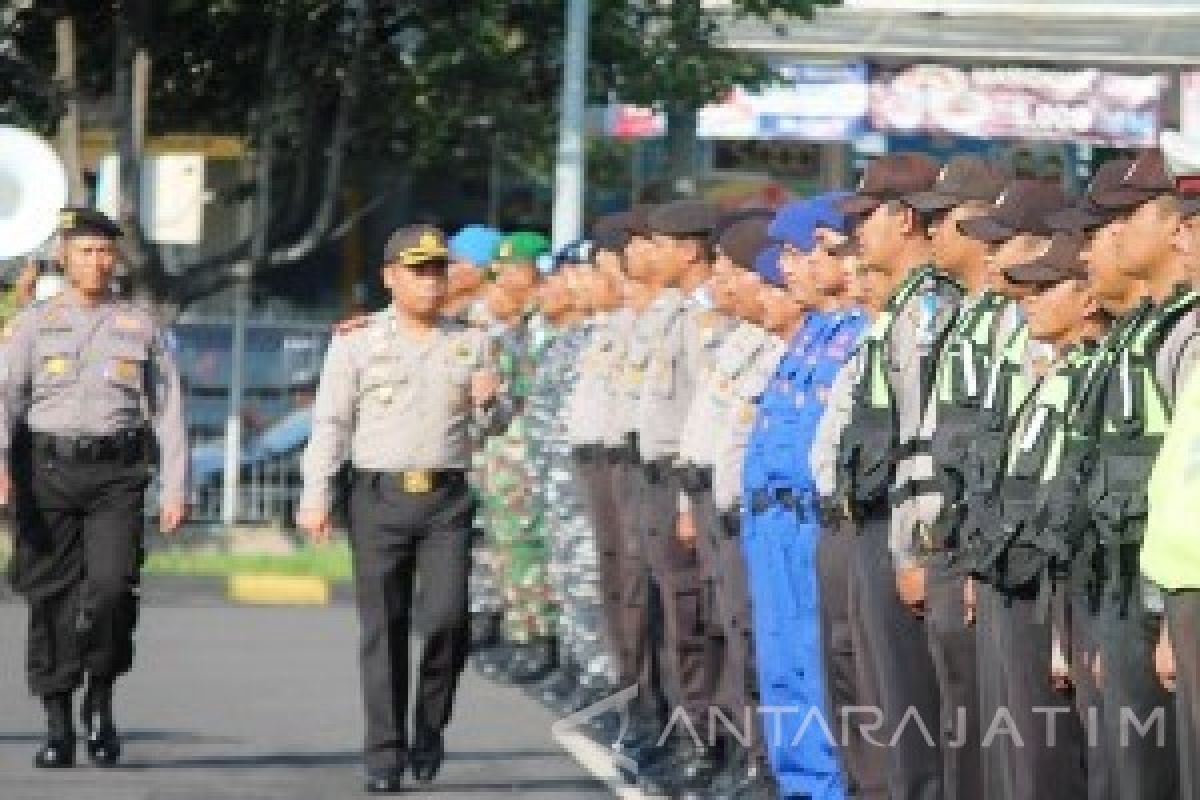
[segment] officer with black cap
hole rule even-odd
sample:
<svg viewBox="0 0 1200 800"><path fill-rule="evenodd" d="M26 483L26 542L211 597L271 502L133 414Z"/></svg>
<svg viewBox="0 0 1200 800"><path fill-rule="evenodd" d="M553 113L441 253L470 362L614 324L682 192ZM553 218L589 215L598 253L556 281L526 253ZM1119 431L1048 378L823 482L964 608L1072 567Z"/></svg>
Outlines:
<svg viewBox="0 0 1200 800"><path fill-rule="evenodd" d="M434 779L444 757L443 731L448 722L467 647L467 582L473 501L465 480L475 438L501 424L495 400L499 385L486 335L440 317L447 292L448 249L442 232L428 225L402 227L388 240L383 261L383 280L393 299L393 306L368 316L364 325L331 341L313 408L312 432L303 459L304 488L296 520L317 542L329 538L335 478L346 460L353 466L349 522L361 632L360 663L366 722L367 792L398 792L407 767L420 783ZM411 737L408 723L409 683L408 641L415 628L422 637Z"/></svg>
<svg viewBox="0 0 1200 800"><path fill-rule="evenodd" d="M31 691L42 698L48 717L48 739L34 760L40 768L72 767L75 757L75 733L71 721L73 692L88 678L82 708L89 758L101 767L117 763L121 748L112 713L112 683L131 668L137 609L136 592L142 556L143 503L156 439L160 469L160 527L165 534L175 531L187 516L188 447L179 375L161 328L150 315L111 295L120 229L103 214L87 208L67 208L61 213L62 263L69 288L51 300L29 307L6 328L0 382L0 504L16 500L18 534L14 556L14 584L30 605L28 676Z"/></svg>

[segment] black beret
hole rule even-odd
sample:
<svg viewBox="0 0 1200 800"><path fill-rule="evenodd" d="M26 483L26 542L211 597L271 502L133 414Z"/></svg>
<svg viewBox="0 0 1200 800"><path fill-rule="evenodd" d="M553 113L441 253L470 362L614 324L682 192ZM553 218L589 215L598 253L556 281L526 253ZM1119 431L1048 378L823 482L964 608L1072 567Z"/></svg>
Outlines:
<svg viewBox="0 0 1200 800"><path fill-rule="evenodd" d="M772 242L768 233L771 221L771 216L750 216L741 219L726 227L717 243L721 251L738 266L748 270L754 270L757 256Z"/></svg>
<svg viewBox="0 0 1200 800"><path fill-rule="evenodd" d="M59 231L64 237L77 236L99 236L111 239L118 239L122 234L121 228L102 212L86 207L66 207L59 212Z"/></svg>

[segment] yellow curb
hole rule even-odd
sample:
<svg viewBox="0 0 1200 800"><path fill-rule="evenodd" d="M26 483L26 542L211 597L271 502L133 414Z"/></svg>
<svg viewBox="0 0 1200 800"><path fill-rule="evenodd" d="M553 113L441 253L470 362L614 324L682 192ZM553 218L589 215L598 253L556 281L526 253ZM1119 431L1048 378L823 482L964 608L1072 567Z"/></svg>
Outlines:
<svg viewBox="0 0 1200 800"><path fill-rule="evenodd" d="M236 574L229 577L227 590L228 598L235 603L254 605L324 606L329 604L331 591L328 581L322 578L309 576L293 576L250 574Z"/></svg>

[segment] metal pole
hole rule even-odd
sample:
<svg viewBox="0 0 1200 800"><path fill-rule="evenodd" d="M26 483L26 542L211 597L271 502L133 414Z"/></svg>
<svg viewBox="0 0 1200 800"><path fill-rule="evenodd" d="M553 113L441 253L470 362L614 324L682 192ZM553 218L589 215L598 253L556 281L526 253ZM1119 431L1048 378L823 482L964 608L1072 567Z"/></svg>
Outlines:
<svg viewBox="0 0 1200 800"><path fill-rule="evenodd" d="M586 141L585 118L588 47L589 0L566 0L566 34L564 46L564 68L561 117L557 159L552 239L555 250L580 237L582 228L586 157Z"/></svg>

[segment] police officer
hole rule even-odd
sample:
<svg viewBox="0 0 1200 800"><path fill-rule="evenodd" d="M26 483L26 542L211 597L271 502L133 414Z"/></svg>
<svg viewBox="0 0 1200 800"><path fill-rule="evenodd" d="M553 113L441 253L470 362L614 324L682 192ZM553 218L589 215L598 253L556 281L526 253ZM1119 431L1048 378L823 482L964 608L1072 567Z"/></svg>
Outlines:
<svg viewBox="0 0 1200 800"><path fill-rule="evenodd" d="M866 368L858 387L860 403L841 437L841 491L845 493L861 529L849 588L855 598L855 646L867 668L864 678L876 684L883 718L882 739L888 741L888 782L891 795L907 797L940 794L942 769L939 747L915 724L900 725L906 716L917 715L928 729L940 721L940 700L923 624L901 601L906 585L921 578L919 541L908 511L908 500L929 465L928 443L919 433L931 389L929 378L961 297L961 288L930 264L932 250L918 213L900 199L931 187L939 169L927 157L904 153L884 156L869 164L857 194L842 203L844 212L866 215L857 232L870 291L888 300L877 333L868 344Z"/></svg>
<svg viewBox="0 0 1200 800"><path fill-rule="evenodd" d="M987 556L975 561L976 592L989 600L977 602L983 730L987 741L984 757L991 792L1006 797L1040 797L1051 791L1085 794L1081 729L1073 713L1058 718L1052 735L1037 709L1065 706L1065 697L1051 681L1052 632L1049 611L1050 587L1042 580L1068 565L1065 558L1051 567L1045 546L1026 559L1028 545L1048 542L1052 528L1045 517L1038 490L1044 476L1058 473L1057 452L1044 446L1061 434L1057 447L1066 439L1071 408L1088 378L1092 347L1075 346L1104 332L1104 321L1082 279L1087 278L1079 261L1080 237L1065 233L1052 240L1049 220L1065 208L1068 200L1059 187L1043 181L1015 181L987 213L959 222L964 234L995 245L990 262L1014 284L1027 287L1023 308L1039 312L1029 327L1029 337L1051 351L1024 361L1021 375L1030 392L1011 417L1006 444L998 458L996 486L997 507L989 526ZM1001 712L1015 730L995 738ZM1064 661L1068 643L1061 636L1056 646Z"/></svg>
<svg viewBox="0 0 1200 800"><path fill-rule="evenodd" d="M824 243L823 248L833 261L841 260L845 302L855 318L848 323L858 330L850 333L842 352L828 351L831 362L840 363L826 397L825 407L814 432L810 455L813 483L820 509L821 530L817 553L821 624L822 674L826 684L826 708L831 727L836 721L837 738L847 789L854 797L874 797L885 793L886 751L870 738L853 717L855 710L879 708L878 697L868 694L874 684L859 677L866 672L862 654L855 650L851 628L851 608L857 597L846 590L850 575L850 561L857 548L857 525L837 496L839 440L855 406L855 387L861 376L866 351L862 344L869 325L884 309L866 290L854 238ZM838 294L837 278L832 272L823 280L830 294ZM822 275L820 266L814 274Z"/></svg>
<svg viewBox="0 0 1200 800"><path fill-rule="evenodd" d="M1200 651L1197 634L1200 629L1200 574L1194 523L1195 473L1192 467L1195 459L1198 403L1195 398L1200 382L1189 377L1178 402L1176 414L1156 463L1149 491L1149 517L1141 557L1141 568L1144 574L1165 592L1165 620L1168 624L1161 633L1158 671L1166 686L1175 690L1180 766L1179 797L1200 798ZM1180 199L1181 224L1174 242L1180 254L1191 259L1191 282L1197 282L1195 254L1200 250L1200 149L1193 140L1163 138L1163 149L1171 175L1175 178Z"/></svg>
<svg viewBox="0 0 1200 800"><path fill-rule="evenodd" d="M48 717L47 740L34 759L37 767L70 767L75 759L75 733L71 721L73 692L88 678L82 706L89 758L102 767L117 763L121 748L112 713L112 683L131 668L137 611L136 592L142 556L143 500L150 477L147 467L157 439L160 468L160 527L166 534L175 531L186 517L188 452L179 376L162 332L152 317L111 295L119 228L98 211L69 207L61 215L62 259L69 288L63 293L22 313L6 330L0 416L0 503L17 502L17 536L14 556L15 586L29 602L28 678L31 691L42 698Z"/></svg>
<svg viewBox="0 0 1200 800"><path fill-rule="evenodd" d="M333 481L344 461L354 468L350 501L350 532L361 633L360 662L366 719L365 756L368 792L397 792L407 767L419 782L434 779L445 754L442 733L449 719L466 649L468 546L473 503L466 484L473 425L482 430L496 425L494 398L499 386L485 335L439 319L446 292L447 249L442 232L426 225L400 229L389 238L384 255L383 280L393 299L392 306L369 317L366 326L331 341L313 410L313 430L303 458L304 488L296 521L318 541L330 536ZM407 721L409 682L408 641L414 630L423 636L411 733Z"/></svg>
<svg viewBox="0 0 1200 800"><path fill-rule="evenodd" d="M473 224L466 226L449 239L450 263L448 278L448 294L446 316L466 320L472 304L476 302L486 282L486 272L497 254L503 236L499 231L484 225Z"/></svg>
<svg viewBox="0 0 1200 800"><path fill-rule="evenodd" d="M789 349L776 367L760 399L744 465L744 546L751 589L761 701L765 707L795 709L780 719L764 719L771 763L782 792L787 796L840 797L846 793L832 742L812 719L813 712L822 712L825 700L819 660L820 627L816 587L816 510L809 469L809 445L836 367L826 356L826 349L846 349L856 334L845 317L837 313L827 274L818 275L816 254L830 237L842 238L848 222L835 206L844 195L822 195L782 208L769 230L782 243L781 270L790 297L804 313L803 325L788 333Z"/></svg>
<svg viewBox="0 0 1200 800"><path fill-rule="evenodd" d="M941 352L934 381L933 400L928 406L921 435L929 439L933 465L926 492L916 492L909 504L916 524L931 532L923 582L917 581L913 593L903 599L916 613L925 615L928 639L938 681L942 715L943 790L948 798L978 797L982 793L974 631L969 628L964 606L964 578L955 567L957 517L960 513L963 462L976 428L979 400L984 394L996 332L1003 319L1004 296L987 288L985 243L968 238L958 229L959 222L979 215L992 204L1004 186L1004 178L993 165L973 155L952 158L941 171L931 191L909 196L906 201L927 219L936 266L961 282L968 296ZM961 744L950 747L950 739L958 739Z"/></svg>
<svg viewBox="0 0 1200 800"><path fill-rule="evenodd" d="M573 471L594 537L600 581L599 600L606 646L611 658L610 676L620 687L636 684L637 671L628 658L636 646L629 638L639 633L627 633L621 588L623 579L640 568L626 562L622 526L623 433L616 431L612 421L619 413L616 394L632 313L623 304L621 283L624 279L622 261L635 217L630 211L597 218L591 230L596 266L590 289L593 312L588 338L579 356L579 377L566 405L565 434L572 449ZM571 709L584 707L588 690L581 687L579 696L568 701Z"/></svg>
<svg viewBox="0 0 1200 800"><path fill-rule="evenodd" d="M707 633L709 612L694 539L679 522L686 502L675 467L682 424L698 380L718 340L717 322L706 308L691 304L679 286L698 261L707 261L708 236L716 223L717 209L703 202L683 200L655 208L648 217L653 241L642 268L647 282L656 293L652 305L638 317L635 327L635 346L629 362L637 381L636 432L644 484L639 503L639 534L662 606L663 629L661 659L668 698L692 720L706 720L715 688L711 643ZM643 771L638 780L647 791L706 786L717 765L715 755L703 742L698 744L683 726L669 740L675 756L659 771Z"/></svg>
<svg viewBox="0 0 1200 800"><path fill-rule="evenodd" d="M764 763L760 737L755 735L754 725L743 731L753 698L754 684L750 677L749 608L744 565L737 538L736 512L740 498L740 466L754 401L782 352L782 342L763 327L765 284L749 285L742 275L749 275L768 240L769 212L741 213L719 221L713 276L708 286L714 312L737 323L719 345L699 384L680 435L681 482L690 502L681 522L694 539L712 610L712 636L718 673L714 700L741 733L730 736L718 730L724 763L723 775L712 788L726 797L747 791L748 773ZM777 325L787 325L790 305L784 296L773 300ZM723 469L719 501L717 468Z"/></svg>
<svg viewBox="0 0 1200 800"><path fill-rule="evenodd" d="M1180 282L1188 280L1187 260L1171 244L1183 218L1174 182L1166 173L1161 151L1153 150L1142 153L1123 179L1121 189L1103 203L1121 215L1092 240L1085 256L1103 306L1125 320L1123 336L1114 345L1102 393L1098 392L1095 437L1090 467L1082 479L1096 537L1099 596L1097 665L1102 698L1103 739L1120 795L1134 798L1175 796L1179 768L1174 751L1174 706L1155 676L1153 655L1162 613L1162 597L1140 574L1138 559L1145 524L1146 488L1152 464L1181 390L1199 354L1197 295ZM1165 720L1166 739L1129 733L1129 714L1141 721L1156 715Z"/></svg>

